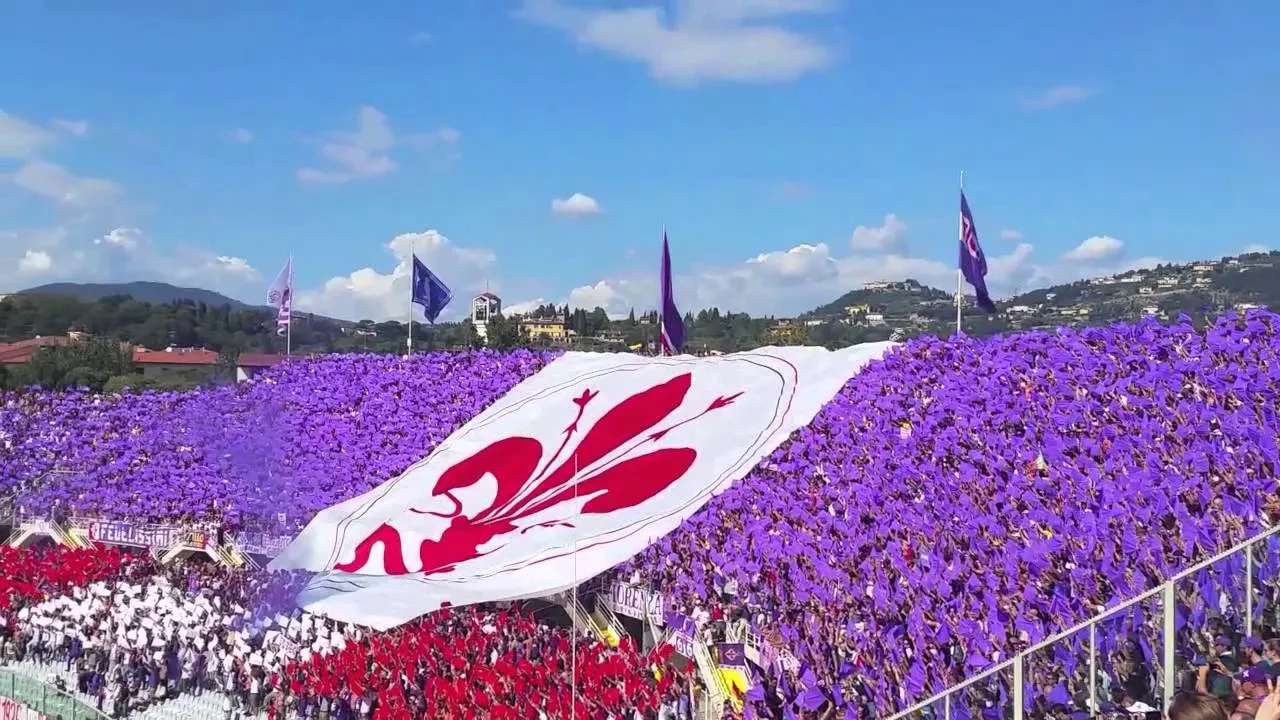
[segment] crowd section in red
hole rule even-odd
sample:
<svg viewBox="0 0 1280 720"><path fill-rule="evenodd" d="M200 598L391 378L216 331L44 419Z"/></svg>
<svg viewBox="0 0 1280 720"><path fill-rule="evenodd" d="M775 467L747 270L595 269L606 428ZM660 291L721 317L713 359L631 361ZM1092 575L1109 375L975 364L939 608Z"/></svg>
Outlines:
<svg viewBox="0 0 1280 720"><path fill-rule="evenodd" d="M0 613L9 628L16 627L16 614L24 601L38 601L50 596L66 593L73 586L85 586L96 581L114 579L135 570L137 565L135 556L115 547L82 549L59 546L30 548L16 548L0 544Z"/></svg>
<svg viewBox="0 0 1280 720"><path fill-rule="evenodd" d="M629 711L639 710L643 717L655 717L662 703L673 703L680 692L686 692L686 678L665 664L671 653L669 645L654 653L642 654L626 639L616 649L579 637L575 659L570 634L538 623L518 612L507 610L493 612L468 608L440 611L408 625L346 646L337 654L287 666L284 678L273 678L272 686L286 686L295 698L311 692L331 698L353 698L358 707L362 698L375 697L374 720L405 720L415 718L518 720L543 715L553 718L574 716L588 720L632 716ZM577 693L573 692L572 677L577 679Z"/></svg>
<svg viewBox="0 0 1280 720"><path fill-rule="evenodd" d="M249 585L287 586L292 577L230 570L210 563L198 562L163 568L146 555L128 553L115 548L69 549L61 547L15 548L0 547L1 636L14 639L19 655L37 656L43 662L80 668L80 692L98 696L100 707L126 714L138 704L203 687L222 691L244 716L274 720L327 717L337 720L516 720L577 717L583 720L625 720L658 718L663 707L673 709L692 696L691 676L672 664L669 644L644 654L627 638L613 648L589 636L539 622L518 605L503 609L479 606L442 610L383 634L346 627L334 628L346 640L334 651L313 654L303 642L279 664L251 660L268 653L261 635L247 636L246 654L230 656L207 646L217 659L189 666L169 662L168 656L187 658L186 641L176 636L141 649L106 644L109 634L95 644L76 640L76 630L49 632L50 628L20 621L20 612L27 607L34 618L48 601L100 581L126 580L143 585L155 585L163 573L176 588L219 598L218 607L245 607L244 618L277 615L271 592L244 590ZM143 681L126 703L108 691L122 665L136 669ZM151 628L166 624L158 610Z"/></svg>

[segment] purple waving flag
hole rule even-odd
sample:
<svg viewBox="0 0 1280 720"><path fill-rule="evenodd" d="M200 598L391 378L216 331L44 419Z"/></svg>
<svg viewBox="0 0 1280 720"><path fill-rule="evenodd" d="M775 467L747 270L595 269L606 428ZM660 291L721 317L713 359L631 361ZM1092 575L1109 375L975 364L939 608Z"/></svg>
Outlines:
<svg viewBox="0 0 1280 720"><path fill-rule="evenodd" d="M985 280L988 269L984 253L979 243L975 224L966 198L962 189L961 194L961 217L959 267L965 280L974 288L978 307L989 313L996 313L996 308L988 293Z"/></svg>
<svg viewBox="0 0 1280 720"><path fill-rule="evenodd" d="M661 354L670 356L679 354L683 344L684 329L683 321L674 301L672 283L671 264L667 236L664 230L660 281L661 289L660 332L659 339Z"/></svg>
<svg viewBox="0 0 1280 720"><path fill-rule="evenodd" d="M451 290L414 254L412 258L412 274L411 297L412 302L423 307L424 315L429 322L434 324L441 311L448 305L452 298Z"/></svg>

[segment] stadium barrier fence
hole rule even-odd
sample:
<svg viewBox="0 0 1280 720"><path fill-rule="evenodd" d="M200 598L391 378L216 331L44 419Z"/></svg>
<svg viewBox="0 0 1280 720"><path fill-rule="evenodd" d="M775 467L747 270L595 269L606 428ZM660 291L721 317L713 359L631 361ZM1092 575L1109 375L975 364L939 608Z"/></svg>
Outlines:
<svg viewBox="0 0 1280 720"><path fill-rule="evenodd" d="M1009 696L1012 713L1004 716L1016 720L1023 720L1026 715L1024 697L1028 666L1036 654L1087 632L1087 651L1088 707L1093 712L1099 705L1099 682L1100 658L1098 649L1101 625L1149 601L1160 600L1160 656L1156 663L1162 713L1171 703L1177 684L1176 654L1178 634L1176 615L1179 583L1225 560L1244 554L1244 594L1243 623L1245 634L1252 634L1258 620L1255 596L1259 590L1255 582L1256 549L1267 551L1267 539L1280 538L1280 525L1276 525L1173 576L1157 587L1112 607L1089 619L1043 640L978 674L906 709L888 716L885 720L901 720L918 715L943 720L951 720L953 703L960 694L1007 673L1012 674ZM938 703L942 705L941 713L934 710Z"/></svg>
<svg viewBox="0 0 1280 720"><path fill-rule="evenodd" d="M33 678L11 670L0 669L0 697L7 698L23 706L48 720L110 720L106 714L83 702L67 692ZM22 720L39 720L19 712L12 716Z"/></svg>

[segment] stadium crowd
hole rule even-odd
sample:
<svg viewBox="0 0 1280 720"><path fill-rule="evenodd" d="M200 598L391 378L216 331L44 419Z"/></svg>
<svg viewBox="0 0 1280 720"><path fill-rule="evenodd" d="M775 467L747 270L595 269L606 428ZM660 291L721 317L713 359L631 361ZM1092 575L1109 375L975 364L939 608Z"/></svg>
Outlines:
<svg viewBox="0 0 1280 720"><path fill-rule="evenodd" d="M653 718L691 706L689 677L669 663L670 645L643 654L627 639L615 647L536 621L519 607L502 609L470 607L443 611L387 633L371 633L288 607L302 579L298 574L231 571L210 562L188 562L162 568L145 555L129 555L114 549L84 550L41 547L6 551L5 556L28 570L23 591L10 594L0 653L6 663L55 670L69 671L79 696L115 718L187 695L215 691L224 695L227 713L266 718L369 717L392 720L415 717L508 719L567 717L574 703L581 718Z"/></svg>
<svg viewBox="0 0 1280 720"><path fill-rule="evenodd" d="M1280 520L1276 477L1280 364L1280 315L1255 311L1224 316L1205 328L1147 320L1118 327L909 342L856 376L815 419L751 474L616 572L617 579L636 579L663 596L669 608L719 628L736 621L781 650L746 697L747 712L766 717L865 717L908 706L1245 540ZM406 359L364 355L332 356L290 362L241 387L107 397L31 392L4 395L0 408L0 484L32 483L52 471L70 472L67 482L35 484L23 506L151 521L208 519L239 529L296 527L319 510L397 474L497 397L555 356L520 351L422 355ZM483 694L499 718L522 687L540 687L550 715L563 705L564 669L538 677L539 658L563 658L565 644L517 614L486 616L478 610L453 610L332 653L342 660L286 663L282 676L292 699L332 680L346 661L374 669L352 689L387 697L382 712L438 713L422 703L474 696L475 679L447 675L448 666L487 655L512 686ZM1254 562L1230 558L1189 578L1176 608L1183 663L1225 699L1252 685L1221 658L1242 658L1277 635L1277 542L1260 542ZM1099 637L1105 713L1155 704L1156 613L1137 605ZM1057 647L1047 668L1033 667L1027 698L1038 711L1080 712L1087 683L1078 638ZM618 684L597 677L593 703L620 696L643 714L661 706L672 687L639 678L655 660L626 647L583 650L592 668L627 666L636 674ZM974 689L951 706L956 717L984 716L1008 703L1008 681ZM449 676L463 685L420 694L416 689ZM413 658L411 666L386 664L401 654ZM1246 628L1245 605L1257 610Z"/></svg>

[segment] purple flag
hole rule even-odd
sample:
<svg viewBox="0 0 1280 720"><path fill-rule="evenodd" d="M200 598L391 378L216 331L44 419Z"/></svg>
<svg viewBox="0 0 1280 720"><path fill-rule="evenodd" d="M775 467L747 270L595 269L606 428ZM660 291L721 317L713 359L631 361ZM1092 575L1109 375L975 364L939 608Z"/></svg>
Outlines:
<svg viewBox="0 0 1280 720"><path fill-rule="evenodd" d="M423 307L424 315L429 322L434 324L441 311L448 305L452 298L452 294L449 288L414 254L412 258L412 271L411 302Z"/></svg>
<svg viewBox="0 0 1280 720"><path fill-rule="evenodd" d="M979 242L975 224L963 190L961 190L961 219L959 268L964 278L974 289L978 306L988 313L996 313L996 308L988 293L985 281L987 266L985 256Z"/></svg>
<svg viewBox="0 0 1280 720"><path fill-rule="evenodd" d="M667 237L664 230L660 281L661 289L660 332L659 339L661 355L678 355L683 345L684 331L683 321L674 301L672 286L671 264Z"/></svg>

